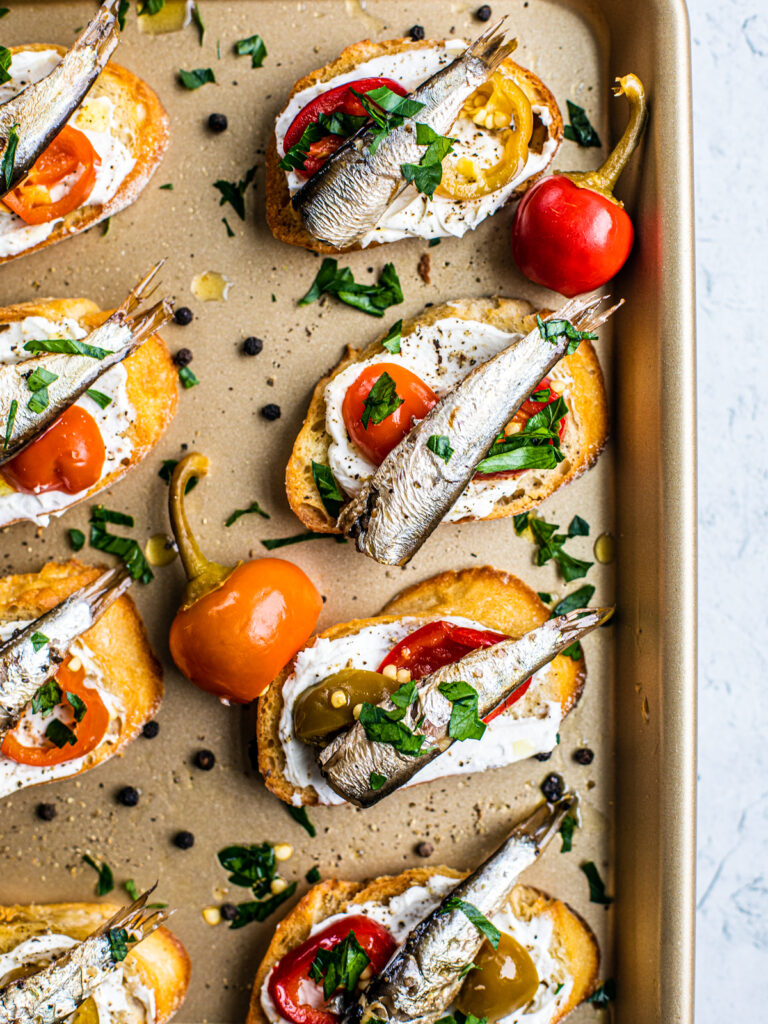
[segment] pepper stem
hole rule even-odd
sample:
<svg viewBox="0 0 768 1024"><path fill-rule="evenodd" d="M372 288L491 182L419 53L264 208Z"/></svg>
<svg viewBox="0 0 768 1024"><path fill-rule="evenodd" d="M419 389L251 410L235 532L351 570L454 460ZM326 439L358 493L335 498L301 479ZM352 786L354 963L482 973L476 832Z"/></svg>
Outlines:
<svg viewBox="0 0 768 1024"><path fill-rule="evenodd" d="M210 591L221 585L233 569L211 561L204 556L190 526L185 507L185 495L191 480L208 475L209 459L197 452L185 455L175 467L171 478L169 497L169 513L173 532L183 566L189 581L185 590L184 607L189 606Z"/></svg>
<svg viewBox="0 0 768 1024"><path fill-rule="evenodd" d="M621 138L602 166L596 170L584 172L569 172L566 176L578 186L588 188L598 192L621 207L623 204L612 194L618 179L638 145L647 121L648 113L643 84L635 74L629 74L617 79L613 91L615 96L625 95L630 105L630 115L628 123Z"/></svg>

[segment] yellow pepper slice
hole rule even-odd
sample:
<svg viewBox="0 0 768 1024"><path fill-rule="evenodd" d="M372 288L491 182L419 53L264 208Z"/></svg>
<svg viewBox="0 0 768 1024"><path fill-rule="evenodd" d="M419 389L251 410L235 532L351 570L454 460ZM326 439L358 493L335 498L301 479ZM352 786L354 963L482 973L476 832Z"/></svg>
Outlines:
<svg viewBox="0 0 768 1024"><path fill-rule="evenodd" d="M497 72L470 96L459 114L459 119L465 118L499 138L503 151L498 162L490 166L481 166L470 157L458 155L451 159L450 155L444 160L442 180L435 192L455 199L464 200L482 197L504 186L515 177L524 166L528 156L528 146L533 132L533 114L529 100L521 88L509 77L502 72Z"/></svg>

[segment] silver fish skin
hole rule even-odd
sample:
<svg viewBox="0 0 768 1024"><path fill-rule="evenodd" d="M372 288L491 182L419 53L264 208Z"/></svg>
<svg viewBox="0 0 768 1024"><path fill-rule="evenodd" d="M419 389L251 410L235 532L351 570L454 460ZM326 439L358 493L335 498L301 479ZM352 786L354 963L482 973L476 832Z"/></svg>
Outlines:
<svg viewBox="0 0 768 1024"><path fill-rule="evenodd" d="M569 341L564 335L554 341L543 338L537 325L529 334L471 371L420 420L382 462L359 494L342 509L337 524L341 532L356 539L356 548L384 565L403 565L415 554L460 496L496 438L538 384L566 352ZM618 306L598 313L601 297L570 300L547 319L567 319L579 330L593 330L607 319ZM447 436L454 451L447 463L426 446L432 435Z"/></svg>
<svg viewBox="0 0 768 1024"><path fill-rule="evenodd" d="M50 611L36 619L0 646L0 738L17 724L26 706L38 690L56 671L65 658L73 641L92 627L105 611L128 589L133 581L126 568L120 567L103 573L91 583L75 592ZM49 639L39 650L35 651L31 639L37 631Z"/></svg>
<svg viewBox="0 0 768 1024"><path fill-rule="evenodd" d="M82 343L106 350L109 354L101 359L70 353L43 353L20 362L0 364L0 467L14 457L44 431L109 369L129 356L154 332L171 318L174 309L168 299L162 299L145 312L132 317L133 310L154 290L152 284L164 261L160 261L139 283L121 305L104 323L82 339ZM33 393L26 382L38 367L57 375L57 379L48 385L49 405L41 414L27 408Z"/></svg>
<svg viewBox="0 0 768 1024"><path fill-rule="evenodd" d="M0 179L0 198L19 184L28 174L37 159L53 140L83 100L119 42L117 19L119 0L105 0L94 17L82 31L59 65L39 82L30 85L17 95L0 106L0 162L7 149L11 128L17 126L18 140L10 182Z"/></svg>
<svg viewBox="0 0 768 1024"><path fill-rule="evenodd" d="M457 898L473 905L488 919L501 910L522 871L534 863L573 805L573 796L567 794L555 804L544 803L515 828L503 844L467 878L459 883L426 918L413 928L403 944L380 973L373 978L356 1003L349 1007L343 1019L343 1024L364 1024L376 1017L388 1024L433 1024L446 1013L463 983L462 969L474 960L484 942L484 936L459 908L449 909L451 898Z"/></svg>
<svg viewBox="0 0 768 1024"><path fill-rule="evenodd" d="M409 97L425 105L416 115L388 133L372 155L369 148L374 135L371 127L364 127L336 151L293 197L293 204L300 214L306 229L318 240L340 249L353 245L367 232L374 228L392 201L408 186L401 171L402 163L418 164L425 151L416 141L416 122L426 124L442 136L448 133L466 100L487 79L516 46L516 40L508 42L499 30L502 19L468 47L461 56L422 83Z"/></svg>
<svg viewBox="0 0 768 1024"><path fill-rule="evenodd" d="M390 744L371 740L360 722L336 738L317 754L319 767L328 784L347 801L362 807L373 805L406 783L420 770L456 742L447 734L453 704L439 691L440 684L464 680L478 693L478 715L482 720L535 672L576 641L581 639L608 619L614 611L611 607L575 610L550 620L520 637L471 652L453 664L445 666L416 682L416 700L408 709L402 721L412 732L425 735L424 753L413 755L401 753ZM369 780L374 772L387 780L378 788L373 790ZM377 706L390 710L395 706L388 698ZM463 741L468 743L483 742L483 738Z"/></svg>
<svg viewBox="0 0 768 1024"><path fill-rule="evenodd" d="M115 959L109 941L109 933L123 928L136 943L147 937L166 920L170 912L146 907L147 899L154 890L154 886L129 906L123 908L88 937L33 974L17 980L0 990L0 1024L56 1024L74 1012L122 962Z"/></svg>

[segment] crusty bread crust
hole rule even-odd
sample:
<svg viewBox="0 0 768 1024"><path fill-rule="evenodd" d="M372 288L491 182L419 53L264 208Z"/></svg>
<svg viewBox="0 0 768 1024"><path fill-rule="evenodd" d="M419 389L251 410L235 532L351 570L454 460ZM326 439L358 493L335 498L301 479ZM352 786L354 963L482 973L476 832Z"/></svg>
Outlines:
<svg viewBox="0 0 768 1024"><path fill-rule="evenodd" d="M532 509L561 486L575 479L592 466L605 445L608 434L608 407L602 373L595 350L589 341L583 341L572 355L563 358L559 365L568 371L574 382L569 391L569 422L562 443L563 460L557 468L536 473L509 500L498 501L489 515L479 518L488 520L511 516ZM295 442L286 470L286 491L290 506L301 521L312 531L338 533L336 525L325 509L313 479L312 461L327 465L331 437L326 431L325 389L329 381L353 362L366 360L387 351L381 346L386 332L364 349L347 348L338 365L320 380L314 390L306 417ZM402 335L407 335L420 326L428 326L448 316L490 324L504 331L527 333L535 327L535 311L531 304L525 301L496 297L487 299L465 299L429 308L417 317L403 322ZM475 521L478 517L468 516L459 522Z"/></svg>
<svg viewBox="0 0 768 1024"><path fill-rule="evenodd" d="M158 711L163 695L163 679L162 668L150 645L145 627L131 598L125 595L118 599L82 638L97 660L104 674L105 689L123 709L120 731L116 740L105 740L86 758L82 767L69 778L88 770L110 758L138 735L144 725ZM38 573L11 575L0 578L0 622L33 619L50 610L76 590L95 579L105 568L87 565L73 559L64 563L49 562ZM25 786L40 784L26 781Z"/></svg>
<svg viewBox="0 0 768 1024"><path fill-rule="evenodd" d="M191 971L190 959L180 940L168 929L162 926L131 949L124 963L126 973L135 972L143 984L154 991L156 1010L155 1024L165 1024L181 1006L188 988ZM67 903L0 906L0 954L10 951L22 942L34 936L48 933L63 934L77 940L83 940L120 909L115 903Z"/></svg>
<svg viewBox="0 0 768 1024"><path fill-rule="evenodd" d="M313 887L277 927L255 977L246 1024L271 1024L261 1005L261 989L269 973L285 954L306 940L314 926L331 916L345 911L354 912L354 905L369 902L386 903L413 885L423 885L431 877L438 875L462 879L468 874L443 866L412 869L397 876L382 876L368 883L356 883L334 880L324 881ZM553 919L556 955L574 981L572 993L567 1003L550 1024L556 1024L592 993L596 987L599 967L599 949L596 938L582 917L565 903L529 886L517 885L509 898L515 916L526 921L536 916L548 915Z"/></svg>
<svg viewBox="0 0 768 1024"><path fill-rule="evenodd" d="M550 610L525 583L511 574L486 566L446 572L408 587L390 601L376 618L354 620L331 627L310 640L306 647L321 638L333 639L355 633L373 624L390 622L406 616L422 616L430 618L453 615L465 617L484 624L487 628L518 637L548 620ZM284 706L282 690L294 667L295 657L282 671L258 702L257 735L259 768L269 791L288 804L298 795L303 805L317 805L318 797L314 786L296 788L285 777L286 760L279 733L280 721ZM560 701L563 717L576 705L584 688L586 673L585 659L575 661L560 655L553 660L545 690L537 688L537 696ZM515 707L522 712L537 699L526 693Z"/></svg>
<svg viewBox="0 0 768 1024"><path fill-rule="evenodd" d="M84 231L133 203L146 185L159 165L169 143L169 119L156 93L142 80L122 66L109 62L94 83L88 94L89 99L105 96L111 100L116 108L114 118L115 133L134 157L135 164L112 198L106 203L80 207L67 214L46 239L16 254L0 258L0 265L52 245L65 238ZM12 47L10 53L29 51L56 50L64 56L67 47L41 43Z"/></svg>
<svg viewBox="0 0 768 1024"><path fill-rule="evenodd" d="M126 387L128 398L136 413L136 418L126 431L131 444L131 456L127 462L100 479L81 497L65 506L57 515L92 497L115 483L144 458L158 442L169 426L176 412L178 403L178 375L163 339L154 333L133 354L123 361L127 374ZM87 299L48 299L0 308L0 324L24 319L29 316L39 316L54 320L63 317L76 320L85 331L92 331L109 317L111 311L101 311L95 303ZM4 525L10 525L21 520L16 519Z"/></svg>
<svg viewBox="0 0 768 1024"><path fill-rule="evenodd" d="M306 231L299 215L293 208L284 171L280 168L276 137L273 131L267 148L265 177L266 181L266 218L273 235L279 240L317 252L331 254L359 249L359 244L342 250L321 242ZM359 65L374 58L406 51L438 47L442 44L441 40L412 41L408 37L376 42L367 39L346 47L335 60L299 79L293 87L286 103L297 93L313 85L324 83L337 76L351 72ZM553 94L533 72L507 58L499 69L512 78L533 104L547 106L552 120L546 130L560 144L563 137L563 124L562 117ZM509 203L519 198L546 172L544 168L519 185L510 197ZM374 243L370 248L383 243Z"/></svg>

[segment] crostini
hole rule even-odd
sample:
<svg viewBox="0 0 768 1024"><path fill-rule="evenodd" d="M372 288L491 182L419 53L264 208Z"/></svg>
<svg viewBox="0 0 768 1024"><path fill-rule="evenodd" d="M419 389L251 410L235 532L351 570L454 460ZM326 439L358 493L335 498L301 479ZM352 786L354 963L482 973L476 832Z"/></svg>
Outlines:
<svg viewBox="0 0 768 1024"><path fill-rule="evenodd" d="M535 74L507 57L514 47L490 32L469 49L462 39L362 41L346 48L336 60L298 80L277 119L266 162L267 222L277 239L321 253L361 248L407 238L461 237L509 201L520 196L549 166L563 137L563 120L552 93ZM356 185L359 196L333 177L353 148L364 153ZM446 100L435 122L440 138L450 137L452 148L440 160L427 165L441 144L431 147L427 158L424 143L435 138L435 127L429 123L437 93ZM405 130L423 121L424 142L405 139L390 155L392 166L372 167L374 161L384 162L386 148L397 145L397 132L405 117ZM379 182L384 182L383 197L376 208L364 212L361 205L376 193ZM418 171L408 185L399 168L418 166L429 180L422 183ZM366 130L373 123L377 133L375 156ZM333 208L334 224L317 215ZM397 106L398 98L408 93L411 106Z"/></svg>
<svg viewBox="0 0 768 1024"><path fill-rule="evenodd" d="M147 84L125 68L104 62L117 44L117 0L108 0L69 52L73 64L65 63L66 48L52 44L38 43L10 48L11 61L0 89L0 117L3 127L3 178L0 183L0 264L32 252L88 229L134 202L160 163L169 141L169 122L159 98Z"/></svg>
<svg viewBox="0 0 768 1024"><path fill-rule="evenodd" d="M566 904L530 886L515 883L519 873L533 861L559 822L564 808L539 807L472 876L447 867L419 868L361 883L331 879L314 886L277 928L254 980L247 1024L301 1024L310 1019L316 1024L379 1019L389 1023L411 1020L432 1024L458 1010L478 1020L556 1024L593 992L598 978L599 949L594 935L584 920ZM532 828L549 820L548 833L531 842ZM340 951L349 953L340 972L330 974ZM474 925L466 914L474 912Z"/></svg>
<svg viewBox="0 0 768 1024"><path fill-rule="evenodd" d="M188 989L191 970L188 954L178 938L158 921L164 918L150 907L144 909L145 896L122 912L118 906L104 903L65 903L0 906L0 1021L55 1019L33 1015L41 1002L49 1013L53 1005L65 1011L54 1018L87 1024L164 1024L179 1010ZM57 977L51 977L45 971L56 957ZM69 970L68 954L80 958ZM14 1016L22 1005L28 1016Z"/></svg>
<svg viewBox="0 0 768 1024"><path fill-rule="evenodd" d="M291 508L309 529L319 532L339 532L337 516L344 501L357 497L383 460L409 430L412 418L422 419L431 406L475 369L536 328L536 312L529 302L502 298L458 300L434 307L388 332L362 350L348 347L342 360L315 387L305 421L295 443L286 470L286 491ZM506 426L505 435L519 434L533 416L562 399L568 409L558 422L559 448L563 457L553 469L536 468L476 474L445 517L446 522L464 522L512 516L535 507L558 488L579 476L594 464L608 437L608 408L602 373L592 342L583 339L573 353L562 358ZM365 400L385 371L394 380L396 397L404 400L390 415L362 426ZM335 486L336 500L327 498Z"/></svg>
<svg viewBox="0 0 768 1024"><path fill-rule="evenodd" d="M112 339L95 359L59 344L59 339L73 339L79 343L108 322L110 315L88 299L50 299L37 302L22 303L0 309L0 374L16 375L16 366L24 361L31 371L48 356L61 362L56 374L33 374L29 379L14 381L21 397L15 399L11 381L0 397L0 433L5 443L0 455L0 528L25 519L44 526L54 517L115 483L148 454L171 423L178 402L178 376L162 337L149 331L169 315L160 303L143 318L131 320L127 314L117 325L126 337L125 345L132 354L101 372L114 359ZM72 371L98 373L95 385L80 393L75 386L56 403L53 389L69 387L68 361L75 361ZM20 432L26 416L33 431L37 417L43 430L30 443L27 434L20 436L20 451L16 455L14 432ZM64 410L50 425L45 418L56 408ZM66 456L74 448L78 453L76 460ZM132 351L133 342L144 339L138 348ZM141 285L149 285L152 274Z"/></svg>
<svg viewBox="0 0 768 1024"><path fill-rule="evenodd" d="M282 671L259 701L257 722L258 766L270 791L286 803L300 805L344 803L344 798L329 785L317 762L317 745L344 727L360 700L377 703L376 683L392 691L403 682L421 678L439 666L455 663L474 650L492 646L509 637L518 638L548 621L551 612L527 585L515 576L488 566L443 573L407 588L386 605L379 616L336 625L314 637ZM575 658L560 653L520 685L507 702L487 716L485 734L479 741L457 742L406 784L499 767L536 754L551 751L557 744L562 720L577 703L585 686L586 666L582 651ZM380 780L378 793L384 789L385 778Z"/></svg>
<svg viewBox="0 0 768 1024"><path fill-rule="evenodd" d="M72 560L65 563L49 562L37 573L0 577L0 699L3 710L3 727L0 731L0 798L26 787L80 774L107 760L135 738L158 709L163 695L162 669L148 641L145 627L130 597L122 593L125 588L123 576ZM80 597L84 592L86 620L78 613L73 629L70 621L61 626L40 621L29 637L18 632L71 599ZM29 686L30 667L46 676L45 659L61 664L53 679L41 686L19 714L18 687ZM32 662L19 661L21 651L13 649L21 639L28 639L31 650L24 652ZM92 587L103 576L105 585L94 594ZM84 633L81 627L95 621Z"/></svg>

